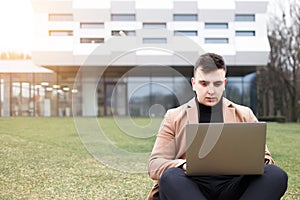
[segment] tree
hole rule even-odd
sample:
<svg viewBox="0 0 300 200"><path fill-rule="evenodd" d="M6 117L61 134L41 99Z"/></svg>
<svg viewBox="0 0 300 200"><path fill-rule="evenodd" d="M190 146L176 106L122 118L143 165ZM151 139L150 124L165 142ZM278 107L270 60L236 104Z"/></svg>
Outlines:
<svg viewBox="0 0 300 200"><path fill-rule="evenodd" d="M26 53L24 53L20 52L22 53L17 52L10 51L6 52L0 52L0 60L14 60L31 59L31 56L30 55Z"/></svg>
<svg viewBox="0 0 300 200"><path fill-rule="evenodd" d="M266 67L259 71L258 76L258 85L259 89L258 102L261 107L266 106L268 107L260 110L260 115L276 115L280 114L285 115L288 121L297 121L299 112L299 101L298 103L300 89L298 83L300 79L299 75L300 67L300 4L294 1L289 4L289 9L286 11L282 8L282 16L272 16L273 19L268 28L268 36L271 48L269 62Z"/></svg>

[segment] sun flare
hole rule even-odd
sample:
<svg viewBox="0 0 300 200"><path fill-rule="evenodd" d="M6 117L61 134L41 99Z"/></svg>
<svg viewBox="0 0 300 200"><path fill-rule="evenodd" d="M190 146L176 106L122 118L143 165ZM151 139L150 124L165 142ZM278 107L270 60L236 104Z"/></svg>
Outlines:
<svg viewBox="0 0 300 200"><path fill-rule="evenodd" d="M0 0L0 24L1 28L0 35L0 52L5 51L30 52L32 45L33 31L32 18L33 14L31 0Z"/></svg>

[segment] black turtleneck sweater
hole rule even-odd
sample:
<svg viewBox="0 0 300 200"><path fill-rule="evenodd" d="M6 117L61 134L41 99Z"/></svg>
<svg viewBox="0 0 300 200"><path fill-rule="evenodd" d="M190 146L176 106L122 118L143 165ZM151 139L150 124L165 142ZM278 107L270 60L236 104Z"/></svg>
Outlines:
<svg viewBox="0 0 300 200"><path fill-rule="evenodd" d="M198 104L199 111L198 113L199 123L222 123L224 122L223 117L222 104L222 100L217 104L216 105L211 107L212 106L207 106L200 103L196 100Z"/></svg>

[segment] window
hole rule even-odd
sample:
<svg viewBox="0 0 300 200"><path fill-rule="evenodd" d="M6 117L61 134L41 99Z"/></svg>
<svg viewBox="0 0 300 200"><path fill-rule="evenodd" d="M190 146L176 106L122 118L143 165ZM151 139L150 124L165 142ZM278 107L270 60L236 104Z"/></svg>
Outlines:
<svg viewBox="0 0 300 200"><path fill-rule="evenodd" d="M98 28L103 29L104 27L104 23L94 23L90 22L86 23L82 22L80 24L80 28L85 29L96 29Z"/></svg>
<svg viewBox="0 0 300 200"><path fill-rule="evenodd" d="M173 17L173 21L198 21L198 15L196 14L174 14Z"/></svg>
<svg viewBox="0 0 300 200"><path fill-rule="evenodd" d="M228 38L205 38L205 44L225 44L229 43L229 42Z"/></svg>
<svg viewBox="0 0 300 200"><path fill-rule="evenodd" d="M205 23L205 29L228 29L228 23Z"/></svg>
<svg viewBox="0 0 300 200"><path fill-rule="evenodd" d="M104 43L104 38L80 38L80 43Z"/></svg>
<svg viewBox="0 0 300 200"><path fill-rule="evenodd" d="M162 44L167 43L167 38L143 38L143 43L148 44Z"/></svg>
<svg viewBox="0 0 300 200"><path fill-rule="evenodd" d="M238 31L234 32L237 33L234 35L239 36L255 36L255 31L246 31L242 30L244 31Z"/></svg>
<svg viewBox="0 0 300 200"><path fill-rule="evenodd" d="M235 17L235 21L255 21L255 15L253 14L236 14Z"/></svg>
<svg viewBox="0 0 300 200"><path fill-rule="evenodd" d="M166 23L143 23L143 28L146 29L162 29L166 28Z"/></svg>
<svg viewBox="0 0 300 200"><path fill-rule="evenodd" d="M135 14L111 14L111 20L114 21L135 21L136 19L136 18Z"/></svg>
<svg viewBox="0 0 300 200"><path fill-rule="evenodd" d="M199 33L195 30L189 30L191 31L187 30L175 30L174 32L174 36L197 36L198 34Z"/></svg>
<svg viewBox="0 0 300 200"><path fill-rule="evenodd" d="M132 30L112 30L111 33L112 36L134 36L136 35L136 31Z"/></svg>
<svg viewBox="0 0 300 200"><path fill-rule="evenodd" d="M73 31L71 30L49 30L49 36L73 36Z"/></svg>
<svg viewBox="0 0 300 200"><path fill-rule="evenodd" d="M49 14L48 16L48 20L51 21L73 21L73 15L71 14Z"/></svg>

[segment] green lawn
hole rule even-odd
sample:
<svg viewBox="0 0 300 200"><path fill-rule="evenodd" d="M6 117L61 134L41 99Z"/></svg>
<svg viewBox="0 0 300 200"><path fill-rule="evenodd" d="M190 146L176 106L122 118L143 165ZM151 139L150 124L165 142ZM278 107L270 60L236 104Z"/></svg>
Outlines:
<svg viewBox="0 0 300 200"><path fill-rule="evenodd" d="M161 119L154 119L151 126L146 126L151 120L139 118L131 121L121 118L116 121L112 118L81 118L77 120L70 118L0 118L0 199L131 199L136 200L145 198L153 184L146 172L147 159L155 138L152 134L156 132ZM300 199L300 155L300 124L285 124L269 123L267 140L269 148L278 166L286 170L289 175L289 187L284 199ZM98 128L94 125L98 123Z"/></svg>

